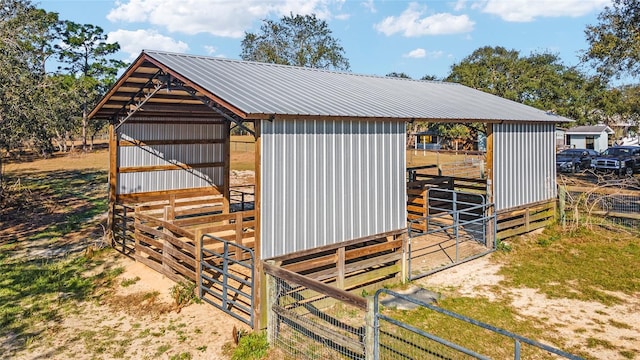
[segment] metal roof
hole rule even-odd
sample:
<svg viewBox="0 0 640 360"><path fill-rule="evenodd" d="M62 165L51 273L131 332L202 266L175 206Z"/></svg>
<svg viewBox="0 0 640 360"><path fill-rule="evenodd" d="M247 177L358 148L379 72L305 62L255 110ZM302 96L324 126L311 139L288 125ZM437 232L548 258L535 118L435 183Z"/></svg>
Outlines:
<svg viewBox="0 0 640 360"><path fill-rule="evenodd" d="M91 113L91 117L112 118L129 110L158 82L158 70L169 74L194 90L197 97L209 99L242 119L264 119L290 116L294 118L304 116L321 117L402 119L454 121L512 122L566 122L572 120L458 84L365 75L308 68L145 50L105 96ZM176 105L187 106L192 115L208 110L201 101L180 89L162 89L146 102L160 109L158 114L168 111L178 112Z"/></svg>
<svg viewBox="0 0 640 360"><path fill-rule="evenodd" d="M595 135L602 134L604 131L608 134L613 134L615 133L611 128L606 125L590 125L588 126L579 126L567 129L565 134L576 134Z"/></svg>

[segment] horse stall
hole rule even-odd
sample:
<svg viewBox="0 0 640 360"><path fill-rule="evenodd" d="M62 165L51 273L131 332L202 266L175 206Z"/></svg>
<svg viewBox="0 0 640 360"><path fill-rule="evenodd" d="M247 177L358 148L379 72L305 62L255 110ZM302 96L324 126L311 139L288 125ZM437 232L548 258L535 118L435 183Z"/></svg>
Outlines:
<svg viewBox="0 0 640 360"><path fill-rule="evenodd" d="M448 222L447 208L468 201L455 189L483 190L482 210L466 210L494 216L497 212L533 202L555 198L555 187L540 189L538 182L547 185L554 170L553 147L546 149L547 130L565 119L457 84L361 75L315 69L144 50L91 112L89 118L110 120L109 225L114 247L175 281L194 281L202 299L256 329L265 327L268 315L266 273L299 283L300 279L312 289L330 292L332 297L348 299L360 309L363 304L357 297L389 282L403 282L407 277L407 231L408 199L429 187L455 191L437 200L425 200L422 206L441 214L440 223ZM421 190L411 185L407 196L406 157L406 123L413 121L448 122L483 122L488 124L486 178L477 181L458 177L423 181ZM236 128L255 138L255 183L238 188L231 186L231 132ZM527 131L515 127L515 144L508 141L513 126L524 126ZM525 195L500 196L500 192L525 191ZM503 165L511 171L511 177L504 177ZM541 174L528 172L534 163ZM355 351L350 340L342 344ZM291 320L300 314L284 313ZM522 162L516 166L507 163L512 160ZM419 206L408 207L412 214Z"/></svg>

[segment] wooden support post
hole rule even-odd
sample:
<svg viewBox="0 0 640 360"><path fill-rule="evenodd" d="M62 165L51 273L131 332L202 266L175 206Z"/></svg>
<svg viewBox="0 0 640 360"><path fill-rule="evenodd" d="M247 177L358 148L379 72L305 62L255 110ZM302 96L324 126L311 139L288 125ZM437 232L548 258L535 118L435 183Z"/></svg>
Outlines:
<svg viewBox="0 0 640 360"><path fill-rule="evenodd" d="M261 120L254 121L255 139L255 177L255 191L254 195L255 223L254 243L255 269L254 289L252 289L255 300L254 325L254 329L263 329L266 325L266 313L267 315L266 304L263 300L266 296L266 289L263 285L266 280L262 266L261 241L262 243L261 232L261 142Z"/></svg>
<svg viewBox="0 0 640 360"><path fill-rule="evenodd" d="M241 212L237 212L235 218L235 243L239 245L244 246L243 239L243 213ZM236 260L243 260L243 252L240 248L235 248L238 249L236 253Z"/></svg>
<svg viewBox="0 0 640 360"><path fill-rule="evenodd" d="M174 247L170 242L163 238L162 243L163 248L162 251L162 266L164 271L166 272L167 276L171 276L174 271L169 264L169 261L171 261L171 254ZM163 218L164 222L170 222L172 215L173 211L171 205L164 207ZM165 227L163 227L162 233L170 236L174 235ZM165 259L170 260L165 262Z"/></svg>
<svg viewBox="0 0 640 360"><path fill-rule="evenodd" d="M530 230L530 210L528 207L525 211L524 218L525 232L529 232Z"/></svg>
<svg viewBox="0 0 640 360"><path fill-rule="evenodd" d="M402 284L406 283L408 276L408 240L409 236L408 232L403 234L399 235L402 240L402 246L400 251L402 251L401 264L400 280Z"/></svg>
<svg viewBox="0 0 640 360"><path fill-rule="evenodd" d="M223 213L228 214L230 211L230 122L225 120L225 128L224 132L225 136L224 143L224 155L223 159L224 164L223 171L223 177L224 181L223 190Z"/></svg>
<svg viewBox="0 0 640 360"><path fill-rule="evenodd" d="M169 197L169 205L170 211L167 217L167 213L165 211L165 219L166 221L170 221L175 219L176 198L176 194L170 194Z"/></svg>
<svg viewBox="0 0 640 360"><path fill-rule="evenodd" d="M339 247L337 250L337 256L336 267L337 271L336 280L336 287L340 289L345 289L345 247Z"/></svg>
<svg viewBox="0 0 640 360"><path fill-rule="evenodd" d="M197 292L196 294L201 300L202 296L202 280L201 273L202 265L201 267L202 257L202 236L203 234L201 229L196 229L194 237L195 253L195 264L196 282Z"/></svg>
<svg viewBox="0 0 640 360"><path fill-rule="evenodd" d="M267 312L267 339L269 344L273 345L276 340L278 336L279 328L279 323L277 314L273 310L274 305L278 306L277 302L278 292L278 285L275 277L266 274L266 291L267 295L265 301ZM267 262L271 265L275 266L275 262L271 260Z"/></svg>
<svg viewBox="0 0 640 360"><path fill-rule="evenodd" d="M365 360L371 360L375 359L376 345L375 337L376 337L375 315L374 300L374 296L368 296L367 299L367 310L365 316L365 347Z"/></svg>
<svg viewBox="0 0 640 360"><path fill-rule="evenodd" d="M560 186L558 195L559 199L558 204L558 209L557 213L556 213L563 227L567 226L566 225L566 215L565 211L566 207L566 196L567 192L565 186Z"/></svg>
<svg viewBox="0 0 640 360"><path fill-rule="evenodd" d="M118 147L117 134L112 123L109 127L109 168L108 181L109 185L108 206L107 233L110 234L113 247L115 239L114 234L114 212L117 199L117 157ZM126 227L126 219L123 223L123 227ZM127 241L123 238L123 244Z"/></svg>

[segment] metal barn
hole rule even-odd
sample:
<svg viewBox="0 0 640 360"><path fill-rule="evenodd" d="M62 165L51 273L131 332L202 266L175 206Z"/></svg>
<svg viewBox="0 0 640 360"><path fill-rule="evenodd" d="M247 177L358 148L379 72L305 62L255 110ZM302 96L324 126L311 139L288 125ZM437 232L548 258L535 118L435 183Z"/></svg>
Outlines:
<svg viewBox="0 0 640 360"><path fill-rule="evenodd" d="M265 322L263 267L279 267L284 271L307 276L352 293L383 280L406 277L405 239L407 224L406 123L410 121L452 122L482 122L487 124L486 196L498 214L504 214L503 231L522 227L523 222L512 220L534 206L553 202L556 196L554 151L555 123L569 120L457 84L402 79L144 50L90 114L90 118L110 120L109 222L116 248L175 280L187 278L197 282L203 299L256 327ZM230 186L230 131L237 127L255 136L255 187L247 191Z"/></svg>

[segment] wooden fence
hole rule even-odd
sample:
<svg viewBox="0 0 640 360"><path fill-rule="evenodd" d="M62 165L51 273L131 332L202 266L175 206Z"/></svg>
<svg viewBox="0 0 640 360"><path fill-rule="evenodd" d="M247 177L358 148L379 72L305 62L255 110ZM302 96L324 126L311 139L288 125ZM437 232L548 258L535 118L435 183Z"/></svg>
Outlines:
<svg viewBox="0 0 640 360"><path fill-rule="evenodd" d="M530 204L515 208L505 210L497 212L497 239L503 239L524 234L551 224L556 218L556 199Z"/></svg>
<svg viewBox="0 0 640 360"><path fill-rule="evenodd" d="M199 244L203 234L210 234L252 249L254 242L255 213L253 210L229 214L221 214L196 216L180 219L165 219L146 214L144 206L138 206L135 212L135 249L134 258L171 279L177 282L187 279L197 282L197 269L202 258ZM205 242L204 247L220 253L222 244L218 242ZM170 210L166 209L165 213Z"/></svg>

